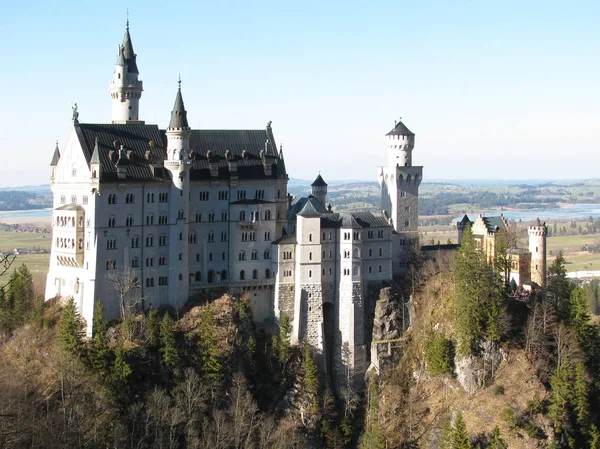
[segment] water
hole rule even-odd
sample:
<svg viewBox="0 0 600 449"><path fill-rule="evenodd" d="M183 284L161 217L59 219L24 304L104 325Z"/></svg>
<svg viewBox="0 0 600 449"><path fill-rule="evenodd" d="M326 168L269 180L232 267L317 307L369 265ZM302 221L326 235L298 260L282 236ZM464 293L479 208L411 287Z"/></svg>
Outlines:
<svg viewBox="0 0 600 449"><path fill-rule="evenodd" d="M591 216L595 218L600 216L600 204L576 204L560 207L556 207L544 209L505 210L503 211L494 210L481 213L485 216L497 216L501 213L508 219L531 221L539 217L541 221L568 220L573 220L587 218ZM474 220L478 214L468 214L470 219ZM453 221L460 221L463 216L453 218Z"/></svg>
<svg viewBox="0 0 600 449"><path fill-rule="evenodd" d="M36 209L38 210L20 211L0 211L0 220L7 218L27 218L48 217L52 216L52 209Z"/></svg>

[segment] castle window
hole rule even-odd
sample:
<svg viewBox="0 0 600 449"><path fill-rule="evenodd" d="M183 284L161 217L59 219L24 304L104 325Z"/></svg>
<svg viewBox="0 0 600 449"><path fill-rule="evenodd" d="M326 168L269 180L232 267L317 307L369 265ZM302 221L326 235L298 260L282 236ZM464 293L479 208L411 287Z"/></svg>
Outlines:
<svg viewBox="0 0 600 449"><path fill-rule="evenodd" d="M160 193L159 194L159 202L168 202L168 193L164 192Z"/></svg>
<svg viewBox="0 0 600 449"><path fill-rule="evenodd" d="M328 270L328 275L332 275L332 270L330 267Z"/></svg>
<svg viewBox="0 0 600 449"><path fill-rule="evenodd" d="M258 270L254 269L252 273L252 279L256 280L257 278L258 280Z"/></svg>
<svg viewBox="0 0 600 449"><path fill-rule="evenodd" d="M357 266L353 266L353 276L355 276L359 275L359 267Z"/></svg>
<svg viewBox="0 0 600 449"><path fill-rule="evenodd" d="M405 192L403 191L401 192L400 193L400 197L405 197Z"/></svg>
<svg viewBox="0 0 600 449"><path fill-rule="evenodd" d="M158 224L161 225L166 225L168 222L168 216L166 215L160 215L158 218Z"/></svg>
<svg viewBox="0 0 600 449"><path fill-rule="evenodd" d="M66 202L66 197L65 195L61 195L60 198L60 202L61 204L65 204Z"/></svg>
<svg viewBox="0 0 600 449"><path fill-rule="evenodd" d="M258 252L257 250L253 250L251 254L251 259L254 260L258 260Z"/></svg>
<svg viewBox="0 0 600 449"><path fill-rule="evenodd" d="M309 234L309 242L312 242L312 234Z"/></svg>
<svg viewBox="0 0 600 449"><path fill-rule="evenodd" d="M246 219L246 212L242 210L243 211L240 211L239 217L239 221L245 221Z"/></svg>
<svg viewBox="0 0 600 449"><path fill-rule="evenodd" d="M213 253L209 253L209 261L212 262L213 260Z"/></svg>
<svg viewBox="0 0 600 449"><path fill-rule="evenodd" d="M271 258L270 251L271 250L267 249L264 252L264 259L269 259Z"/></svg>
<svg viewBox="0 0 600 449"><path fill-rule="evenodd" d="M108 260L106 263L106 269L109 270L114 270L117 268L116 261L114 260Z"/></svg>
<svg viewBox="0 0 600 449"><path fill-rule="evenodd" d="M182 241L183 239L183 233L179 233L179 240Z"/></svg>
<svg viewBox="0 0 600 449"><path fill-rule="evenodd" d="M129 193L127 194L126 195L126 204L133 204L135 202L135 198L133 193Z"/></svg>
<svg viewBox="0 0 600 449"><path fill-rule="evenodd" d="M208 221L210 222L214 222L215 220L215 213L212 213L212 212L208 214Z"/></svg>
<svg viewBox="0 0 600 449"><path fill-rule="evenodd" d="M382 273L382 267L380 264L379 269L379 273Z"/></svg>
<svg viewBox="0 0 600 449"><path fill-rule="evenodd" d="M536 247L536 252L538 252L538 247Z"/></svg>
<svg viewBox="0 0 600 449"><path fill-rule="evenodd" d="M227 272L226 270L222 270L221 275L221 279L222 281L226 281L227 279Z"/></svg>
<svg viewBox="0 0 600 449"><path fill-rule="evenodd" d="M225 261L226 259L226 253L224 252L222 252L222 260Z"/></svg>
<svg viewBox="0 0 600 449"><path fill-rule="evenodd" d="M107 250L115 250L117 246L116 238L111 238L107 240Z"/></svg>
<svg viewBox="0 0 600 449"><path fill-rule="evenodd" d="M404 238L400 239L400 245L406 245L406 240L407 239Z"/></svg>
<svg viewBox="0 0 600 449"><path fill-rule="evenodd" d="M179 253L179 260L182 261L183 260L183 256L182 253Z"/></svg>
<svg viewBox="0 0 600 449"><path fill-rule="evenodd" d="M309 252L309 260L312 260L312 252Z"/></svg>
<svg viewBox="0 0 600 449"><path fill-rule="evenodd" d="M369 257L372 257L372 249L369 249Z"/></svg>
<svg viewBox="0 0 600 449"><path fill-rule="evenodd" d="M167 286L168 284L168 277L166 276L160 276L158 279L158 285L161 286Z"/></svg>
<svg viewBox="0 0 600 449"><path fill-rule="evenodd" d="M146 267L153 267L154 265L154 259L152 258L146 258Z"/></svg>
<svg viewBox="0 0 600 449"><path fill-rule="evenodd" d="M379 230L377 235L379 239L380 238L383 238L384 236L384 232L383 230Z"/></svg>
<svg viewBox="0 0 600 449"><path fill-rule="evenodd" d="M108 197L108 204L117 204L117 199L116 194L109 194Z"/></svg>
<svg viewBox="0 0 600 449"><path fill-rule="evenodd" d="M405 227L409 227L409 220L406 220L405 223Z"/></svg>
<svg viewBox="0 0 600 449"><path fill-rule="evenodd" d="M72 204L76 204L77 202L77 197L74 195L72 195L71 198L71 202Z"/></svg>
<svg viewBox="0 0 600 449"><path fill-rule="evenodd" d="M226 190L222 191L219 191L218 196L219 200L227 200L228 198L228 191Z"/></svg>
<svg viewBox="0 0 600 449"><path fill-rule="evenodd" d="M134 257L131 261L131 268L138 268L139 266L139 259L136 257Z"/></svg>
<svg viewBox="0 0 600 449"><path fill-rule="evenodd" d="M131 247L134 248L139 248L139 237L137 236L133 236L131 242Z"/></svg>
<svg viewBox="0 0 600 449"><path fill-rule="evenodd" d="M325 276L325 270L323 267L322 271L322 275Z"/></svg>
<svg viewBox="0 0 600 449"><path fill-rule="evenodd" d="M238 190L237 193L237 198L238 200L245 199L246 197L246 191L244 190Z"/></svg>
<svg viewBox="0 0 600 449"><path fill-rule="evenodd" d="M184 210L181 210L181 208L178 212L178 219L183 219L184 217Z"/></svg>
<svg viewBox="0 0 600 449"><path fill-rule="evenodd" d="M271 218L271 212L268 208L266 211L265 209L264 218L266 220L270 220Z"/></svg>
<svg viewBox="0 0 600 449"><path fill-rule="evenodd" d="M344 258L349 258L350 256L350 251L346 250L344 252Z"/></svg>
<svg viewBox="0 0 600 449"><path fill-rule="evenodd" d="M196 282L200 282L201 280L201 272L199 271L198 270L195 274L195 280Z"/></svg>
<svg viewBox="0 0 600 449"><path fill-rule="evenodd" d="M264 199L264 190L256 190L255 193L255 199Z"/></svg>
<svg viewBox="0 0 600 449"><path fill-rule="evenodd" d="M209 232L208 237L208 242L214 242L214 234L215 236L214 232L210 231L212 232Z"/></svg>
<svg viewBox="0 0 600 449"><path fill-rule="evenodd" d="M199 200L202 201L209 201L209 192L207 191L202 191L200 192L199 193Z"/></svg>
<svg viewBox="0 0 600 449"><path fill-rule="evenodd" d="M196 255L196 262L200 262L200 255L198 252Z"/></svg>
<svg viewBox="0 0 600 449"><path fill-rule="evenodd" d="M344 240L349 240L350 238L350 232L344 232Z"/></svg>
<svg viewBox="0 0 600 449"><path fill-rule="evenodd" d="M332 255L332 250L329 250L328 257L330 258L334 257Z"/></svg>
<svg viewBox="0 0 600 449"><path fill-rule="evenodd" d="M368 273L371 274L372 272L372 267L369 266L368 269Z"/></svg>
<svg viewBox="0 0 600 449"><path fill-rule="evenodd" d="M383 252L382 248L379 248L378 253L378 254L380 257L383 256Z"/></svg>
<svg viewBox="0 0 600 449"><path fill-rule="evenodd" d="M245 271L243 270L241 270L239 275L239 279L241 280L245 280Z"/></svg>
<svg viewBox="0 0 600 449"><path fill-rule="evenodd" d="M222 231L221 234L221 242L226 242L227 240L227 233L226 231Z"/></svg>
<svg viewBox="0 0 600 449"><path fill-rule="evenodd" d="M368 238L371 239L374 237L374 232L372 231L368 231Z"/></svg>
<svg viewBox="0 0 600 449"><path fill-rule="evenodd" d="M228 220L228 216L227 212L222 212L221 219L221 221L226 222Z"/></svg>
<svg viewBox="0 0 600 449"><path fill-rule="evenodd" d="M405 206L405 212L410 212L410 206Z"/></svg>
<svg viewBox="0 0 600 449"><path fill-rule="evenodd" d="M161 235L159 238L159 246L163 246L162 247L166 246L166 241L167 239L165 235Z"/></svg>
<svg viewBox="0 0 600 449"><path fill-rule="evenodd" d="M197 243L197 234L194 232L193 232L189 234L188 243L193 244Z"/></svg>
<svg viewBox="0 0 600 449"><path fill-rule="evenodd" d="M166 260L166 256L162 256L160 257L159 258L159 263L158 261L159 266L165 266L167 265Z"/></svg>
<svg viewBox="0 0 600 449"><path fill-rule="evenodd" d="M264 237L265 241L270 241L271 239L271 231L265 231L265 233Z"/></svg>
<svg viewBox="0 0 600 449"><path fill-rule="evenodd" d="M196 213L195 217L195 221L197 222L201 222L202 220L202 214L200 213Z"/></svg>
<svg viewBox="0 0 600 449"><path fill-rule="evenodd" d="M153 240L153 236L151 235L146 237L146 247L153 247L154 245Z"/></svg>
<svg viewBox="0 0 600 449"><path fill-rule="evenodd" d="M154 193L147 193L147 202L150 203L154 203Z"/></svg>
<svg viewBox="0 0 600 449"><path fill-rule="evenodd" d="M271 278L271 273L270 269L266 269L265 272L265 278L267 279Z"/></svg>
<svg viewBox="0 0 600 449"><path fill-rule="evenodd" d="M308 276L309 278L312 277L312 270L309 270L308 272Z"/></svg>
<svg viewBox="0 0 600 449"><path fill-rule="evenodd" d="M154 216L153 214L149 214L146 218L146 224L147 226L154 225Z"/></svg>
<svg viewBox="0 0 600 449"><path fill-rule="evenodd" d="M154 287L154 278L146 278L146 287Z"/></svg>
<svg viewBox="0 0 600 449"><path fill-rule="evenodd" d="M116 220L114 216L110 216L112 217L109 217L108 223L108 227L115 227L115 222Z"/></svg>
<svg viewBox="0 0 600 449"><path fill-rule="evenodd" d="M128 215L126 218L126 226L130 227L133 226L133 217L132 215Z"/></svg>
<svg viewBox="0 0 600 449"><path fill-rule="evenodd" d="M243 261L247 259L246 258L245 251L240 251L239 256L238 254L238 259L239 261Z"/></svg>

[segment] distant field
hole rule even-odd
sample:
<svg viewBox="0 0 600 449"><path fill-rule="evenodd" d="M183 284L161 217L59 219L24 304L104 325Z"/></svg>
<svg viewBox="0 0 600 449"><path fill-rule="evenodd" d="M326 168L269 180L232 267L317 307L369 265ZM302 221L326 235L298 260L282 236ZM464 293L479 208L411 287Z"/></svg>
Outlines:
<svg viewBox="0 0 600 449"><path fill-rule="evenodd" d="M31 248L50 249L51 243L51 233L41 234L0 230L0 251L5 252L11 251L15 248ZM27 265L32 274L35 287L39 292L43 293L45 287L46 273L47 275L50 254L20 254L16 257L11 270L0 277L0 285L3 285L8 279L13 269L23 264Z"/></svg>

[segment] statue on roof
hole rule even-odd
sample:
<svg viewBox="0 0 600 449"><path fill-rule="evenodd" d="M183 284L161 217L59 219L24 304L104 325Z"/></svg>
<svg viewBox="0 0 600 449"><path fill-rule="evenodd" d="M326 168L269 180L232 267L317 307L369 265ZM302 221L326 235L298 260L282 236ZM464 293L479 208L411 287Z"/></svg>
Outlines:
<svg viewBox="0 0 600 449"><path fill-rule="evenodd" d="M74 121L78 121L79 114L78 110L78 106L77 103L73 103L75 104L72 107L72 120Z"/></svg>

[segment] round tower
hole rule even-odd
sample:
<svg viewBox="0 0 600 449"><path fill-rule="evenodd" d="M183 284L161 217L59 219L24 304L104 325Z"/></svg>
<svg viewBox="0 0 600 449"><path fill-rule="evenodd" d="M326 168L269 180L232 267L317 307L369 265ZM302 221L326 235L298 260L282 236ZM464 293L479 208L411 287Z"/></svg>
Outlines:
<svg viewBox="0 0 600 449"><path fill-rule="evenodd" d="M410 131L401 121L395 121L394 129L387 134L386 135L386 143L388 151L388 166L412 167L412 151L414 147L415 134Z"/></svg>
<svg viewBox="0 0 600 449"><path fill-rule="evenodd" d="M112 123L118 123L139 122L139 101L141 97L143 89L142 81L138 80L139 73L136 62L136 54L134 53L131 39L129 31L129 23L127 20L126 30L122 45L118 47L117 61L115 67L113 77L110 83L109 90L112 101Z"/></svg>
<svg viewBox="0 0 600 449"><path fill-rule="evenodd" d="M320 173L315 180L311 185L312 191L312 195L324 206L326 206L326 201L327 189L328 185L321 176Z"/></svg>
<svg viewBox="0 0 600 449"><path fill-rule="evenodd" d="M547 228L545 224L540 222L539 218L537 218L533 225L528 227L529 245L529 250L531 254L531 280L540 286L545 288L546 282L546 246Z"/></svg>
<svg viewBox="0 0 600 449"><path fill-rule="evenodd" d="M456 223L457 230L458 236L458 244L461 244L464 233L467 227L468 226L472 225L472 223L469 219L467 215L465 214L462 220Z"/></svg>

